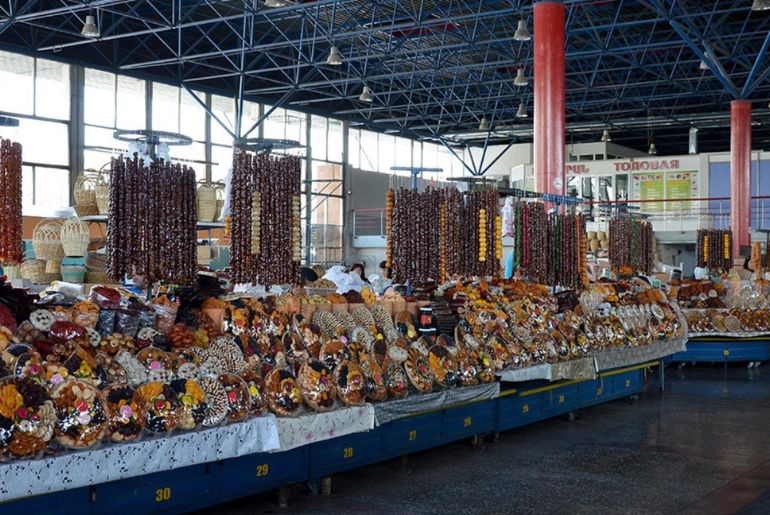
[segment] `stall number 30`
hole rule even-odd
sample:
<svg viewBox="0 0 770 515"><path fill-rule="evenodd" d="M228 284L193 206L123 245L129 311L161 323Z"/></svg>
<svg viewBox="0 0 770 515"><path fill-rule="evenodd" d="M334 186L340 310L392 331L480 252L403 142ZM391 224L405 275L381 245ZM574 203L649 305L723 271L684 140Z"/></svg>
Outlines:
<svg viewBox="0 0 770 515"><path fill-rule="evenodd" d="M164 488L160 488L156 490L155 494L155 502L163 502L171 500L171 487L166 487Z"/></svg>
<svg viewBox="0 0 770 515"><path fill-rule="evenodd" d="M257 477L263 477L268 475L269 473L269 465L267 464L257 465L257 469L256 473Z"/></svg>

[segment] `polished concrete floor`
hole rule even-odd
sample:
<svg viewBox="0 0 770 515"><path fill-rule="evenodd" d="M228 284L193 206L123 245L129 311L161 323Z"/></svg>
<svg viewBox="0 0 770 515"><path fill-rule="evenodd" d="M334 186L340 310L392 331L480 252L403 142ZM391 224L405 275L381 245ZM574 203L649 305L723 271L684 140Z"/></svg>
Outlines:
<svg viewBox="0 0 770 515"><path fill-rule="evenodd" d="M208 512L226 514L267 513L495 513L736 513L770 513L770 365L756 369L709 367L667 369L666 394L659 394L653 382L637 402L617 401L581 412L575 421L556 419L500 434L499 441L486 443L482 449L474 449L465 441L410 456L407 463L388 462L334 476L331 497L313 496L299 486L292 490L289 508L278 508L276 495L254 497L219 506Z"/></svg>

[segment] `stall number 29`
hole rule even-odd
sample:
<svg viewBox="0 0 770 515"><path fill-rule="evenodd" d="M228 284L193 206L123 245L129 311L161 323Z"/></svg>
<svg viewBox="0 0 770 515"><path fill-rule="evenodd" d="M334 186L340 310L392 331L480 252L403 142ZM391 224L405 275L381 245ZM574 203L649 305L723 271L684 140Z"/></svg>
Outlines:
<svg viewBox="0 0 770 515"><path fill-rule="evenodd" d="M257 477L261 477L268 476L269 472L269 465L267 464L262 464L257 466L256 473Z"/></svg>

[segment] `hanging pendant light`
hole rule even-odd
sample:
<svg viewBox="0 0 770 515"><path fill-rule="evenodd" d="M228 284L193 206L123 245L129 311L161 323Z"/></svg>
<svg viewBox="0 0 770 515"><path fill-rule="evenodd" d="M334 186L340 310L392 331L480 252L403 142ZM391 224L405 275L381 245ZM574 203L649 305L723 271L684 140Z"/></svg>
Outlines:
<svg viewBox="0 0 770 515"><path fill-rule="evenodd" d="M335 44L330 48L330 52L326 62L327 65L335 66L339 66L343 64L343 58Z"/></svg>
<svg viewBox="0 0 770 515"><path fill-rule="evenodd" d="M528 85L528 80L524 72L524 68L522 67L517 70L517 74L515 79L514 80L514 85L518 86L519 87L523 87Z"/></svg>
<svg viewBox="0 0 770 515"><path fill-rule="evenodd" d="M99 38L100 34L99 30L96 24L95 16L91 15L87 15L86 20L81 32L82 35L91 38Z"/></svg>
<svg viewBox="0 0 770 515"><path fill-rule="evenodd" d="M527 118L528 116L525 106L523 102L521 102L515 116L518 118Z"/></svg>
<svg viewBox="0 0 770 515"><path fill-rule="evenodd" d="M648 154L651 155L657 155L657 153L658 153L654 142L651 142L649 147Z"/></svg>
<svg viewBox="0 0 770 515"><path fill-rule="evenodd" d="M265 0L265 7L273 8L276 7L284 7L290 5L290 4L291 3L286 0Z"/></svg>
<svg viewBox="0 0 770 515"><path fill-rule="evenodd" d="M705 60L701 60L699 67L699 69L703 71L707 71L710 69L708 64Z"/></svg>
<svg viewBox="0 0 770 515"><path fill-rule="evenodd" d="M603 132L601 139L601 141L606 143L612 141L611 138L609 130L605 129Z"/></svg>
<svg viewBox="0 0 770 515"><path fill-rule="evenodd" d="M490 129L490 125L488 119L484 116L483 116L480 122L479 127L479 131L489 131Z"/></svg>
<svg viewBox="0 0 770 515"><path fill-rule="evenodd" d="M526 42L531 40L531 35L526 24L525 20L521 19L518 22L517 28L514 35L514 40L522 42Z"/></svg>
<svg viewBox="0 0 770 515"><path fill-rule="evenodd" d="M754 0L752 7L753 12L754 11L766 11L770 10L770 0Z"/></svg>
<svg viewBox="0 0 770 515"><path fill-rule="evenodd" d="M360 101L369 103L373 102L373 96L371 90L368 85L364 85L362 92L359 98Z"/></svg>

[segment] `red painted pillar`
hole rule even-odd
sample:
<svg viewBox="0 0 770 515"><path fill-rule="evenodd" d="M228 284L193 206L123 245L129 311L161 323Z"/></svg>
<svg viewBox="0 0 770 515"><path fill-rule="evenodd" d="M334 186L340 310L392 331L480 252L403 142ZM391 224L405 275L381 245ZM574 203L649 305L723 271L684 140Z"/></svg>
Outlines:
<svg viewBox="0 0 770 515"><path fill-rule="evenodd" d="M733 256L739 256L741 246L750 246L751 200L751 105L750 101L744 100L731 101L731 225L733 233Z"/></svg>
<svg viewBox="0 0 770 515"><path fill-rule="evenodd" d="M565 184L565 7L560 1L543 1L534 4L534 174L536 191L543 193L565 194Z"/></svg>

